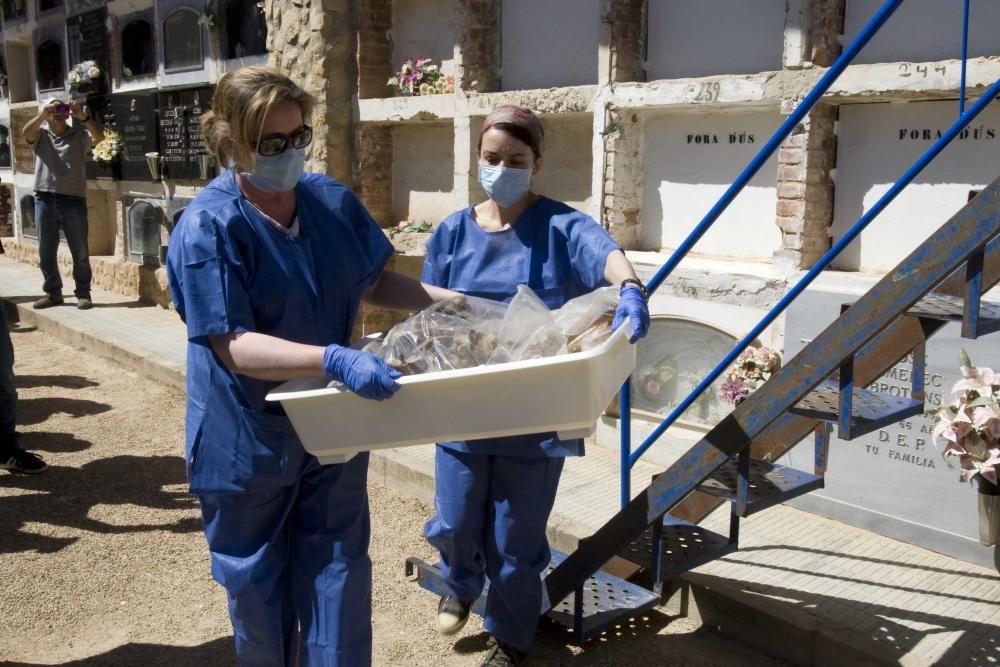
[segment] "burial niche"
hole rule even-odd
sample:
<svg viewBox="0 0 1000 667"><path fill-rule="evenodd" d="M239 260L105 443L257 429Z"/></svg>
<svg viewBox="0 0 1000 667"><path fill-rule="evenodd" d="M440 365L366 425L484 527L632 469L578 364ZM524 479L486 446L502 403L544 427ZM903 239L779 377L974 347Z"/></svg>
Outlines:
<svg viewBox="0 0 1000 667"><path fill-rule="evenodd" d="M35 208L33 195L29 194L24 194L19 201L21 232L21 236L30 238L37 239L37 227L35 221Z"/></svg>
<svg viewBox="0 0 1000 667"><path fill-rule="evenodd" d="M223 43L226 59L235 59L258 55L266 54L266 48L267 28L262 4L258 4L258 0L227 0L225 4L225 17L223 27Z"/></svg>
<svg viewBox="0 0 1000 667"><path fill-rule="evenodd" d="M164 64L166 72L203 68L202 31L198 12L190 8L182 7L169 14L163 21Z"/></svg>
<svg viewBox="0 0 1000 667"><path fill-rule="evenodd" d="M37 52L37 73L39 90L47 90L60 89L64 87L64 77L62 45L54 40L47 40L39 45Z"/></svg>
<svg viewBox="0 0 1000 667"><path fill-rule="evenodd" d="M10 141L10 133L8 127L0 125L0 168L5 169L10 169L12 166L12 155Z"/></svg>
<svg viewBox="0 0 1000 667"><path fill-rule="evenodd" d="M123 78L129 78L155 74L155 65L153 41L153 27L148 21L137 19L128 23L121 32L122 68Z"/></svg>

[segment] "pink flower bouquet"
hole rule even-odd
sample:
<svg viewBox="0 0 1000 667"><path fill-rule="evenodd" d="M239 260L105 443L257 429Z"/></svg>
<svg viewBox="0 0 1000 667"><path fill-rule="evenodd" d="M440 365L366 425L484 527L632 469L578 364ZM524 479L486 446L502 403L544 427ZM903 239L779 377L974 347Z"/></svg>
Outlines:
<svg viewBox="0 0 1000 667"><path fill-rule="evenodd" d="M978 474L991 483L997 486L1000 457L1000 376L988 367L974 367L966 352L962 350L960 355L962 378L953 386L952 393L958 398L953 403L936 411L932 435L935 445L940 448L945 459L958 458L963 482L970 480Z"/></svg>
<svg viewBox="0 0 1000 667"><path fill-rule="evenodd" d="M393 90L396 95L407 96L441 94L454 92L454 79L452 75L446 75L428 58L418 58L414 60L409 59L405 60L396 74L388 79L387 84Z"/></svg>
<svg viewBox="0 0 1000 667"><path fill-rule="evenodd" d="M763 384L780 368L781 360L777 352L765 346L756 346L748 348L742 352L732 366L725 373L719 395L721 399L733 405L738 405Z"/></svg>

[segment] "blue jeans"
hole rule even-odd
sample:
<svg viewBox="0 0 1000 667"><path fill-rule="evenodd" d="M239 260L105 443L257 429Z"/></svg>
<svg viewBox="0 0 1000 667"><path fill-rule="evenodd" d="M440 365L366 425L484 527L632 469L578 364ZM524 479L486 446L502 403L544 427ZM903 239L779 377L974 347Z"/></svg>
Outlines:
<svg viewBox="0 0 1000 667"><path fill-rule="evenodd" d="M43 290L47 295L62 296L62 280L58 266L57 255L60 238L58 233L62 227L73 259L74 294L78 297L89 297L92 277L91 267L89 261L87 206L85 198L45 192L35 192L35 219L38 229L40 265L43 277Z"/></svg>
<svg viewBox="0 0 1000 667"><path fill-rule="evenodd" d="M17 447L16 422L16 411L17 395L15 385L13 369L14 363L14 353L8 324L5 312L0 312L0 459L12 453Z"/></svg>

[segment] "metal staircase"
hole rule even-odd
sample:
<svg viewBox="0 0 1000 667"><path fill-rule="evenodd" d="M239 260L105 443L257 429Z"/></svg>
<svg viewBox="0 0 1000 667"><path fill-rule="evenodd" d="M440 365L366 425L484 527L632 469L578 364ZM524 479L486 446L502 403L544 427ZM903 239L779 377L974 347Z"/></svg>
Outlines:
<svg viewBox="0 0 1000 667"><path fill-rule="evenodd" d="M737 357L969 122L1000 94L998 80L966 111L964 107L964 56L963 52L963 99L958 120L831 249L691 394L662 422L636 451L631 451L628 384L622 389L622 509L570 554L555 552L543 582L547 599L541 612L572 629L575 641L583 642L613 624L661 602L665 581L738 549L740 519L823 486L832 427L836 425L839 438L848 441L924 411L925 341L950 322L962 322L962 336L972 338L1000 330L1000 308L981 302L981 297L1000 281L1000 178L990 184L856 302L844 305L840 316L703 438L633 498L628 485L630 467ZM747 183L903 0L889 0L793 113L648 285L654 291ZM912 353L913 367L910 398L891 397L864 388ZM813 472L801 471L771 463L811 434L816 455ZM437 567L411 557L406 568L426 588L440 595L446 592ZM696 525L723 501L731 503L730 535L719 535ZM601 571L620 558L641 575L645 587ZM472 610L481 614L487 591Z"/></svg>

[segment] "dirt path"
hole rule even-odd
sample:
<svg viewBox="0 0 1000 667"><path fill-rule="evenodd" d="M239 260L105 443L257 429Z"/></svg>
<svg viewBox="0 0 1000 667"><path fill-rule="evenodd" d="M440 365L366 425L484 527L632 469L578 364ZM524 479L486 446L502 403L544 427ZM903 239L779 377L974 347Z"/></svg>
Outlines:
<svg viewBox="0 0 1000 667"><path fill-rule="evenodd" d="M20 404L18 417L24 446L43 455L52 468L41 476L0 475L0 664L149 665L233 665L224 591L212 581L196 505L185 489L183 461L183 393L32 330L15 327L13 334ZM403 562L408 555L434 559L420 533L429 508L373 484L371 494L373 532L375 665L477 665L487 642L479 620L474 618L457 640L438 636L432 625L436 600L404 577ZM772 665L776 663L697 627L694 623L652 611L634 626L580 648L569 646L560 627L544 621L534 665Z"/></svg>

